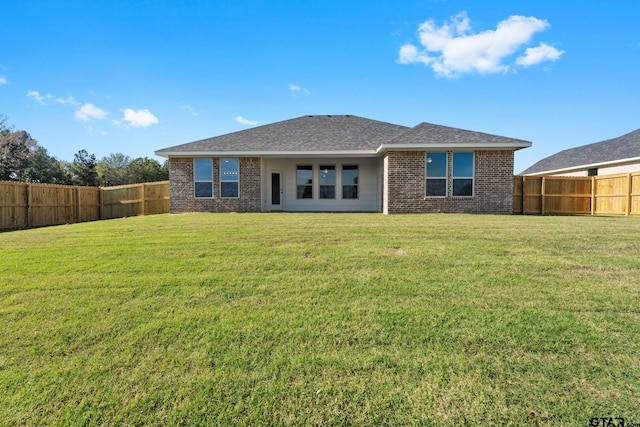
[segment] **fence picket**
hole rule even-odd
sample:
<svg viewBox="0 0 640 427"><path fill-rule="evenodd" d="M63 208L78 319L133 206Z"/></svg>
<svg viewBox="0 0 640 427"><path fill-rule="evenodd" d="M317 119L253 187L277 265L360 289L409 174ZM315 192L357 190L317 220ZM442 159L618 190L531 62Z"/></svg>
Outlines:
<svg viewBox="0 0 640 427"><path fill-rule="evenodd" d="M603 215L640 215L640 172L632 173L586 177L548 176L514 176L514 214L580 214Z"/></svg>
<svg viewBox="0 0 640 427"><path fill-rule="evenodd" d="M86 187L31 183L9 182L0 181L0 229L14 229L116 218L134 215L169 213L169 181L164 181L113 187ZM130 194L139 194L140 197L130 198ZM148 196L146 189L151 189ZM134 203L126 203L132 199Z"/></svg>

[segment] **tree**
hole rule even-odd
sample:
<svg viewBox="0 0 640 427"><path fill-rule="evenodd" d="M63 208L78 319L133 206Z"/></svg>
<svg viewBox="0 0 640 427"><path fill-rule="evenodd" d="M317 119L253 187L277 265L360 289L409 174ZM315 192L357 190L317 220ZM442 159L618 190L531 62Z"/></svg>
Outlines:
<svg viewBox="0 0 640 427"><path fill-rule="evenodd" d="M14 131L6 125L6 117L1 115L0 120L0 180L24 181L27 177L27 173L31 159L38 146L37 141L30 136L26 131Z"/></svg>
<svg viewBox="0 0 640 427"><path fill-rule="evenodd" d="M98 174L96 170L97 163L95 155L90 154L85 150L83 149L74 155L74 161L69 166L72 176L73 184L84 186L98 186Z"/></svg>
<svg viewBox="0 0 640 427"><path fill-rule="evenodd" d="M132 161L129 166L129 171L132 182L138 183L159 181L168 180L168 164L166 161L162 166L158 161L145 157L143 158L137 158Z"/></svg>
<svg viewBox="0 0 640 427"><path fill-rule="evenodd" d="M8 120L7 116L3 115L0 114L0 137L1 137L11 132L11 127L7 124L7 120Z"/></svg>
<svg viewBox="0 0 640 427"><path fill-rule="evenodd" d="M136 182L131 178L129 169L128 169L131 163L131 158L121 153L109 154L111 155L103 157L98 163L96 170L97 170L99 179L100 185L108 186L128 184Z"/></svg>
<svg viewBox="0 0 640 427"><path fill-rule="evenodd" d="M46 183L67 185L72 183L72 177L71 177L68 169L64 163L49 155L47 151L44 147L38 147L32 157L27 172L26 180L30 182Z"/></svg>

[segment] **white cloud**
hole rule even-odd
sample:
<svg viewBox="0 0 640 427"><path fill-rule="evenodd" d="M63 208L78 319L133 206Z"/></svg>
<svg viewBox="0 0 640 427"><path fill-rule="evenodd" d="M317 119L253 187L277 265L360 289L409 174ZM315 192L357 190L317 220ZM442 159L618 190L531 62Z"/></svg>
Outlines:
<svg viewBox="0 0 640 427"><path fill-rule="evenodd" d="M29 91L26 96L31 97L39 103L44 104L46 100L51 100L52 96L51 94L42 95L37 91Z"/></svg>
<svg viewBox="0 0 640 427"><path fill-rule="evenodd" d="M102 130L97 130L95 129L91 126L85 125L84 127L88 134L93 135L107 136L108 134L106 131Z"/></svg>
<svg viewBox="0 0 640 427"><path fill-rule="evenodd" d="M298 85L290 84L289 87L290 92L295 94L296 93L302 93L308 95L309 95L312 93L307 89Z"/></svg>
<svg viewBox="0 0 640 427"><path fill-rule="evenodd" d="M151 113L148 109L135 110L131 109L123 109L124 116L122 120L128 122L127 126L138 127L147 127L153 124L159 123L158 118ZM122 121L115 121L114 124L120 124Z"/></svg>
<svg viewBox="0 0 640 427"><path fill-rule="evenodd" d="M76 110L75 113L74 118L81 121L88 122L92 120L101 120L107 117L108 113L90 103L85 103L82 107Z"/></svg>
<svg viewBox="0 0 640 427"><path fill-rule="evenodd" d="M249 120L245 118L242 116L237 116L235 119L236 122L240 124L245 125L253 126L259 124L259 121L255 121Z"/></svg>
<svg viewBox="0 0 640 427"><path fill-rule="evenodd" d="M513 69L513 64L505 63L509 58L530 41L534 34L550 27L548 22L537 18L514 15L498 23L496 29L474 33L467 12L462 12L441 26L436 25L433 20L428 20L419 26L420 47L410 44L406 44L400 48L398 62L402 64L421 63L432 68L436 75L444 77L455 77L461 74L474 72L483 73L504 73ZM556 60L563 52L542 43L538 48L534 48L516 61L517 65L528 66L546 60ZM543 45L550 49L542 48Z"/></svg>
<svg viewBox="0 0 640 427"><path fill-rule="evenodd" d="M0 85L7 84L7 79L4 77L0 77Z"/></svg>
<svg viewBox="0 0 640 427"><path fill-rule="evenodd" d="M540 43L538 47L531 48L527 48L524 56L517 58L516 63L525 67L537 64L546 61L554 61L560 58L560 56L565 52L555 48L544 43Z"/></svg>
<svg viewBox="0 0 640 427"><path fill-rule="evenodd" d="M73 96L69 96L66 98L59 97L55 99L55 102L65 105L71 105L76 106L81 104L79 102L75 100Z"/></svg>
<svg viewBox="0 0 640 427"><path fill-rule="evenodd" d="M181 108L182 110L187 112L194 116L198 116L199 114L197 110L193 107L189 105L181 105Z"/></svg>

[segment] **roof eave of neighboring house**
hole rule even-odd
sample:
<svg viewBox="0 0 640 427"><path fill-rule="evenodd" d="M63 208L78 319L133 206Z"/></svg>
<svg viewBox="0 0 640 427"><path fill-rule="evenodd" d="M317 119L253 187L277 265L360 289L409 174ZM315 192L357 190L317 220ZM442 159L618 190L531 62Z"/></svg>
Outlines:
<svg viewBox="0 0 640 427"><path fill-rule="evenodd" d="M640 162L640 157L636 157L632 158L622 159L617 160L595 163L579 165L564 168L534 172L535 173L521 174L527 176L554 175L555 174L569 173L588 169L604 167L613 166L623 165L631 163Z"/></svg>
<svg viewBox="0 0 640 427"><path fill-rule="evenodd" d="M507 143L503 142L490 143L475 143L471 142L467 143L418 143L396 144L381 144L375 152L382 154L391 150L435 150L466 150L470 149L477 150L481 149L486 150L516 150L531 147L533 143L526 141L516 141Z"/></svg>

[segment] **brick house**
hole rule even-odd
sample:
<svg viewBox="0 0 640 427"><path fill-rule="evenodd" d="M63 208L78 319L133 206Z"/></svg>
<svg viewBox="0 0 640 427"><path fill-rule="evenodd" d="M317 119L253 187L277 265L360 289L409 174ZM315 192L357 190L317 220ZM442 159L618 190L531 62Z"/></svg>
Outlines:
<svg viewBox="0 0 640 427"><path fill-rule="evenodd" d="M426 123L411 128L349 115L326 116L305 116L159 150L155 154L169 159L171 212L247 212L302 211L411 213L443 212L512 214L514 151L531 146L531 142Z"/></svg>

